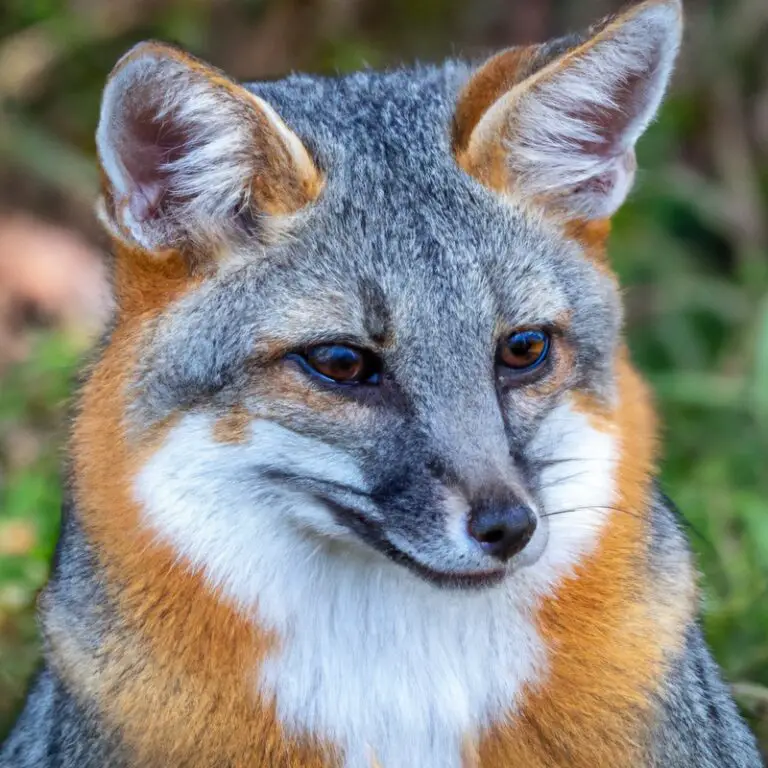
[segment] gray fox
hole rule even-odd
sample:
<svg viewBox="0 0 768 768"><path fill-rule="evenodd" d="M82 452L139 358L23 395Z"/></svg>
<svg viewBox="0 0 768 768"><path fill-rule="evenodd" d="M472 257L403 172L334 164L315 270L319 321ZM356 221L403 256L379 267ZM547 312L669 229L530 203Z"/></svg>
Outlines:
<svg viewBox="0 0 768 768"><path fill-rule="evenodd" d="M682 34L678 0L648 0L580 35L505 51L477 66L462 61L330 78L294 75L278 82L241 84L173 47L149 41L123 56L106 84L96 138L104 185L99 214L113 241L116 312L79 394L69 448L67 503L54 571L39 603L46 661L0 757L2 767L504 768L605 767L756 768L761 758L700 635L694 568L673 508L656 487L656 425L652 404L622 342L620 291L605 254L610 218L627 196L636 170L634 147L662 100Z"/></svg>

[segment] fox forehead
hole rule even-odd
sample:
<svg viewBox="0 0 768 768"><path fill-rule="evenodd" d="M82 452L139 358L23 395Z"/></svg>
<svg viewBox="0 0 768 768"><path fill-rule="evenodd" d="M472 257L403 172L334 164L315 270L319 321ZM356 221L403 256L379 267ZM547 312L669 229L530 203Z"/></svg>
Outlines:
<svg viewBox="0 0 768 768"><path fill-rule="evenodd" d="M458 93L471 75L471 68L463 62L446 62L442 65L398 69L388 72L365 71L332 78L304 74L290 76L277 81L246 84L247 89L274 106L320 161L335 161L343 155L353 158L354 171L370 160L376 160L384 175L401 167L414 167L420 163L434 166L444 156L443 163L451 165L449 154L453 115Z"/></svg>

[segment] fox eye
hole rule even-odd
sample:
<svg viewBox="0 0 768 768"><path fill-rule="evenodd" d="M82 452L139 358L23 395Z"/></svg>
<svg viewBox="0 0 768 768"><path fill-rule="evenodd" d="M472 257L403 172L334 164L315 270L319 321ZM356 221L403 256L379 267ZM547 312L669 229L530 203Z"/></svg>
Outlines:
<svg viewBox="0 0 768 768"><path fill-rule="evenodd" d="M381 365L380 359L371 353L354 347L338 344L328 344L308 348L299 358L310 372L324 379L343 384L379 384Z"/></svg>
<svg viewBox="0 0 768 768"><path fill-rule="evenodd" d="M519 330L512 333L500 343L497 355L497 363L501 366L514 372L527 372L536 368L546 360L550 346L550 336L542 330Z"/></svg>

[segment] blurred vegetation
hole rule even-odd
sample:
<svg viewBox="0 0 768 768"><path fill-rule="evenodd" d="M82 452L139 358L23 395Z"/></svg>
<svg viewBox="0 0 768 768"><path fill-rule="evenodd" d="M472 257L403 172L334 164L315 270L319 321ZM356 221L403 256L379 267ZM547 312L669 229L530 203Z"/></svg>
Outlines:
<svg viewBox="0 0 768 768"><path fill-rule="evenodd" d="M768 264L768 4L763 0L688 0L688 41L672 95L640 148L641 180L630 204L617 217L610 251L627 290L629 336L634 356L656 391L664 428L663 486L686 515L704 579L706 635L768 751ZM100 244L91 209L97 182L92 139L103 81L119 54L139 39L155 37L178 42L240 78L263 79L294 68L331 72L455 54L476 55L487 48L537 40L585 24L620 5L610 0L195 0L4 0L0 12L0 214L23 210L71 228ZM81 345L60 331L36 331L28 359L0 374L0 733L10 717L39 653L32 610L55 543L60 501L59 452L63 434L63 411Z"/></svg>

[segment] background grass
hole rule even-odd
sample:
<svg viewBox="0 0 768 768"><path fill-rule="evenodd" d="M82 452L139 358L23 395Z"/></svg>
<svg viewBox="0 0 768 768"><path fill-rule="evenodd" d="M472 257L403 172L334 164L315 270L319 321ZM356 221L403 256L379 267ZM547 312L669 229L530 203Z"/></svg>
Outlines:
<svg viewBox="0 0 768 768"><path fill-rule="evenodd" d="M704 620L708 638L768 752L768 236L768 5L762 0L688 1L689 33L681 69L661 117L640 145L642 176L631 203L617 217L611 244L612 259L627 289L628 330L633 356L654 387L664 427L663 485L690 523L692 540L704 578ZM265 77L293 68L333 71L418 57L426 59L544 37L581 24L617 7L611 0L548 1L454 0L154 0L6 0L0 10L0 213L25 209L99 241L91 210L97 182L92 139L102 82L118 55L136 40L151 36L177 41L241 77ZM63 409L83 345L59 330L37 332L30 357L0 377L0 733L8 722L39 655L33 612L35 595L45 579L58 525Z"/></svg>

